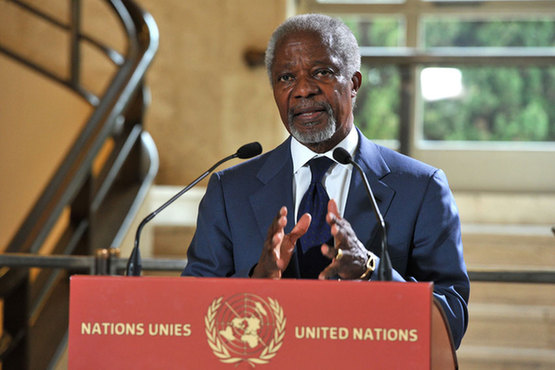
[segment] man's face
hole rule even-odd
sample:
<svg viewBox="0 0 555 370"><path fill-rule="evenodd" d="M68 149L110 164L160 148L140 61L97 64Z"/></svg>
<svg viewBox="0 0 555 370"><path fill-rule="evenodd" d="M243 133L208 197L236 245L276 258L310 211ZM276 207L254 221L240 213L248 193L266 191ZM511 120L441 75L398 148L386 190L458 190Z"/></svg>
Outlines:
<svg viewBox="0 0 555 370"><path fill-rule="evenodd" d="M361 75L358 71L350 79L341 74L344 67L341 60L323 45L316 33L299 32L288 35L277 44L275 52L274 62L271 70L274 96L281 118L290 134L313 151L324 152L331 149L347 135L353 125L352 102L360 86Z"/></svg>

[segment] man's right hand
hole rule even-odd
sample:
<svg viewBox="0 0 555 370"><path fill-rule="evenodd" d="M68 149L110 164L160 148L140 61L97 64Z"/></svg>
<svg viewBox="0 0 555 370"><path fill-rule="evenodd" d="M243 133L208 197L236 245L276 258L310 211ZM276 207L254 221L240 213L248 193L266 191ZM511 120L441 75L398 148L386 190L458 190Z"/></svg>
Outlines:
<svg viewBox="0 0 555 370"><path fill-rule="evenodd" d="M251 277L256 278L267 278L280 279L288 265L295 248L296 241L307 231L311 222L311 216L307 213L302 216L289 234L285 234L284 230L287 223L287 208L283 206L269 228L266 240L260 257L258 263L254 269Z"/></svg>

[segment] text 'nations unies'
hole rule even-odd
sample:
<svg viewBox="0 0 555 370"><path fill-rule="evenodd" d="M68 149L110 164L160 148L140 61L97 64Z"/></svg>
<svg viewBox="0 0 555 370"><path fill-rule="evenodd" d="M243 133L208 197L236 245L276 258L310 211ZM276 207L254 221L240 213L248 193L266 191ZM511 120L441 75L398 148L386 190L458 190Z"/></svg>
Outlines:
<svg viewBox="0 0 555 370"><path fill-rule="evenodd" d="M81 335L105 335L128 336L140 336L144 335L157 336L181 336L186 337L191 335L191 324L183 323L119 323L97 322L93 323L89 322L81 322Z"/></svg>

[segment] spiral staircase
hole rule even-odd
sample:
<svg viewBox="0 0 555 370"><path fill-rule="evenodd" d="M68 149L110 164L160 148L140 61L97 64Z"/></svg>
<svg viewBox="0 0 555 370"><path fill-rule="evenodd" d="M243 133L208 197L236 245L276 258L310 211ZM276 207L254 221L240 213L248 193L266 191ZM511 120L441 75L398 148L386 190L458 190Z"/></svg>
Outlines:
<svg viewBox="0 0 555 370"><path fill-rule="evenodd" d="M28 161L18 172L30 172L30 181L35 187L36 199L22 199L20 203L31 202L6 244L0 246L2 254L29 259L51 256L64 259L64 268L37 268L0 266L1 332L0 359L3 369L38 369L55 367L65 350L67 343L67 329L69 277L74 271L83 271L84 265L70 256L83 255L93 256L99 250L110 251L120 244L144 198L158 169L158 159L155 144L142 125L149 95L143 79L158 47L158 29L151 16L130 0L111 0L88 2L77 0L49 2L9 0L0 3L0 65L4 74L13 73L20 77L11 78L13 87L4 92L5 113L12 107L18 118L8 122L6 116L0 121L5 146L18 139L23 141L14 144L15 149L25 147L27 138L49 134L53 138L46 140L46 147L61 154L59 161L53 159L50 152L29 146L24 150ZM3 159L4 163L21 163L21 154L13 149ZM25 121L26 116L41 108L53 115L42 114L44 119ZM44 183L39 182L40 171L33 168L35 164L42 166ZM55 125L64 118L70 123L60 128ZM25 132L20 137L16 132L15 127ZM15 193L22 184L14 183ZM2 209L14 215L17 211Z"/></svg>

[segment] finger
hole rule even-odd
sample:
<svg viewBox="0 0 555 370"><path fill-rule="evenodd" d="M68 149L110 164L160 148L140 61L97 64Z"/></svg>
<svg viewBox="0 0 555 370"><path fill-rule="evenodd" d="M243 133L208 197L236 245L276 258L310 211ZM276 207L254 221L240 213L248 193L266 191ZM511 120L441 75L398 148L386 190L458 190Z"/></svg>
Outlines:
<svg viewBox="0 0 555 370"><path fill-rule="evenodd" d="M334 199L330 199L330 200L328 203L328 212L333 214L337 217L340 217L338 208L337 204Z"/></svg>
<svg viewBox="0 0 555 370"><path fill-rule="evenodd" d="M275 252L277 249L277 256L279 259L279 247L283 241L284 235L283 233L277 233L273 235L271 242L271 249Z"/></svg>
<svg viewBox="0 0 555 370"><path fill-rule="evenodd" d="M287 216L288 210L287 212L287 207L283 206L280 209L276 218L277 222L276 223L277 228L283 230L285 227L287 223Z"/></svg>
<svg viewBox="0 0 555 370"><path fill-rule="evenodd" d="M290 233L291 241L294 243L299 238L306 233L311 223L311 215L308 213L304 213L301 217Z"/></svg>
<svg viewBox="0 0 555 370"><path fill-rule="evenodd" d="M279 267L277 262L282 257L280 247L283 242L284 236L284 231L287 221L287 207L281 207L268 229L267 237L264 243L263 250L260 256L259 261L256 267L256 277L267 277L271 275L272 271L274 271Z"/></svg>
<svg viewBox="0 0 555 370"><path fill-rule="evenodd" d="M269 248L272 248L276 245L273 243L275 234L284 234L284 229L287 223L287 209L284 205L279 211L272 223L268 229L267 240L271 241Z"/></svg>
<svg viewBox="0 0 555 370"><path fill-rule="evenodd" d="M287 266L286 262L282 259L277 259L276 261L276 265L278 270L283 271L287 268Z"/></svg>
<svg viewBox="0 0 555 370"><path fill-rule="evenodd" d="M290 233L284 236L283 241L280 246L282 259L289 261L289 259L294 252L296 243L299 238L306 233L311 222L311 215L306 212L299 220Z"/></svg>
<svg viewBox="0 0 555 370"><path fill-rule="evenodd" d="M338 263L334 261L329 265L319 274L318 279L321 280L327 280L335 278L338 274Z"/></svg>
<svg viewBox="0 0 555 370"><path fill-rule="evenodd" d="M338 208L336 203L334 199L331 199L328 203L326 218L326 222L331 226L341 219L341 217L339 214Z"/></svg>
<svg viewBox="0 0 555 370"><path fill-rule="evenodd" d="M321 254L330 259L334 259L337 254L337 250L334 248L326 244L323 244L321 247Z"/></svg>
<svg viewBox="0 0 555 370"><path fill-rule="evenodd" d="M342 218L338 218L332 213L328 213L328 216L333 220L329 221L330 227L330 232L333 237L335 242L335 247L339 247L343 249L350 249L354 246L352 244L357 242L358 240L354 231L348 221Z"/></svg>

